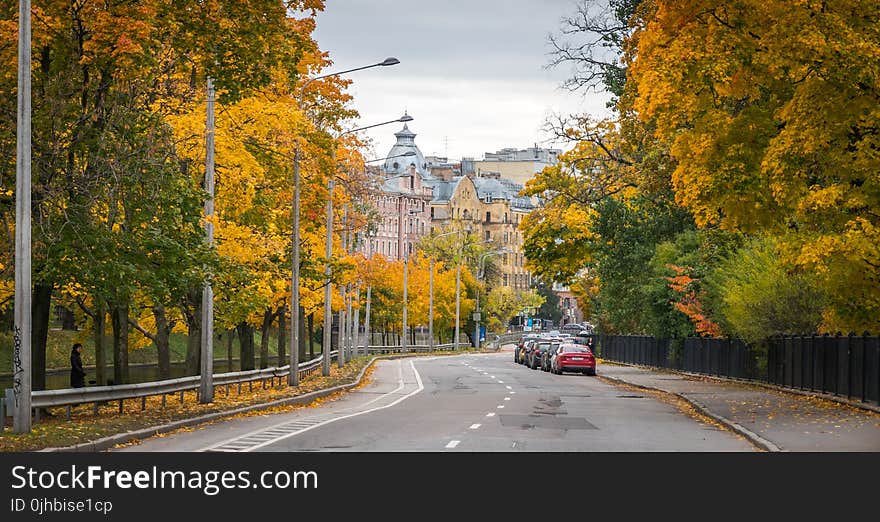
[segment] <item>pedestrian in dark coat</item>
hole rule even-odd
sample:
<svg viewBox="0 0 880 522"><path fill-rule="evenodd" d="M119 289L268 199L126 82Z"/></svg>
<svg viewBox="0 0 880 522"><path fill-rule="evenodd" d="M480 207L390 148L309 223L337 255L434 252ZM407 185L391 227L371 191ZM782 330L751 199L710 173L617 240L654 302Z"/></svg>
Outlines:
<svg viewBox="0 0 880 522"><path fill-rule="evenodd" d="M86 373L83 367L81 356L82 346L80 343L75 343L73 346L70 358L71 368L70 379L71 387L75 388L84 387L85 383L84 376L85 378Z"/></svg>

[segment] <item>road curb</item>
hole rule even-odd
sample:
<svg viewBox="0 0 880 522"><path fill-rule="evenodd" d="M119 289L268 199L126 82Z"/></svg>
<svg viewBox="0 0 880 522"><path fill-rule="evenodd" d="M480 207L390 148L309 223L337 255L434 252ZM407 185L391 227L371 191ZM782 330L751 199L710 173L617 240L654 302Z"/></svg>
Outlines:
<svg viewBox="0 0 880 522"><path fill-rule="evenodd" d="M391 360L421 356L417 353L410 354L394 354L374 356L361 370L354 382L320 390L297 396L221 412L217 412L196 417L175 421L161 425L112 435L96 440L63 447L43 448L37 452L98 452L113 448L118 444L145 439L182 428L189 427L235 415L280 406L303 404L307 404L319 398L325 397L334 393L352 388L360 384L366 371L378 360ZM457 356L467 352L453 354L443 353L430 354L434 356Z"/></svg>
<svg viewBox="0 0 880 522"><path fill-rule="evenodd" d="M121 443L131 442L133 440L141 440L182 428L188 427L239 414L281 406L301 404L307 404L317 399L357 386L361 381L366 371L378 360L384 360L396 358L401 356L387 357L375 356L361 370L354 382L324 389L297 396L221 412L217 412L196 417L180 420L157 426L116 434L92 441L64 447L46 448L37 451L44 452L95 452L107 450Z"/></svg>
<svg viewBox="0 0 880 522"><path fill-rule="evenodd" d="M707 416L718 422L747 439L753 445L764 451L773 452L781 452L786 451L769 441L735 422L720 415L714 413L702 403L683 394L649 386L634 383L618 378L605 375L601 375L601 378L614 382L631 386L642 389L671 394L683 400L689 404L702 414Z"/></svg>

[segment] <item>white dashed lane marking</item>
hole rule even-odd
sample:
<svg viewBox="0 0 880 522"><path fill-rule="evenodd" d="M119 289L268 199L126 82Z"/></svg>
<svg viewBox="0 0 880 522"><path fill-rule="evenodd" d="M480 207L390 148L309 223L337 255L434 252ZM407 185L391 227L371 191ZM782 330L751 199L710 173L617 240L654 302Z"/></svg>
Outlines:
<svg viewBox="0 0 880 522"><path fill-rule="evenodd" d="M497 414L495 412L491 412L487 414L486 417L493 417Z"/></svg>
<svg viewBox="0 0 880 522"><path fill-rule="evenodd" d="M458 440L451 440L446 446L446 448L454 448L461 442Z"/></svg>
<svg viewBox="0 0 880 522"><path fill-rule="evenodd" d="M504 407L504 405L499 405L498 404L497 409L503 409Z"/></svg>
<svg viewBox="0 0 880 522"><path fill-rule="evenodd" d="M470 429L474 430L479 428L482 425L478 423L475 424L472 424L469 429Z"/></svg>

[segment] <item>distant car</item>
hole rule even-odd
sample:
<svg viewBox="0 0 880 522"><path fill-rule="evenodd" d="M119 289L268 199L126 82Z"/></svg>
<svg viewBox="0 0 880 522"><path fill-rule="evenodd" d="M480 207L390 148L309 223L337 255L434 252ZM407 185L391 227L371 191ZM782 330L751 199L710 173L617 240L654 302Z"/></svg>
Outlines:
<svg viewBox="0 0 880 522"><path fill-rule="evenodd" d="M521 344L523 345L517 347L516 361L520 364L526 364L526 355L531 344L536 341L533 339L527 339Z"/></svg>
<svg viewBox="0 0 880 522"><path fill-rule="evenodd" d="M541 367L544 353L548 351L553 350L559 345L559 341L550 341L542 340L537 343L531 351L529 357L529 365L532 370Z"/></svg>
<svg viewBox="0 0 880 522"><path fill-rule="evenodd" d="M540 353L541 348L544 347L544 348L549 347L550 343L545 339L540 339L530 345L525 355L526 360L525 364L532 369L536 369L537 365L536 363L540 360L538 355L536 358L536 354Z"/></svg>
<svg viewBox="0 0 880 522"><path fill-rule="evenodd" d="M538 336L533 336L524 336L521 340L516 346L514 350L514 362L522 363L520 356L527 342L538 338Z"/></svg>
<svg viewBox="0 0 880 522"><path fill-rule="evenodd" d="M564 344L560 343L551 343L551 347L543 352L541 358L541 362L540 366L543 371L550 372L551 370L551 359Z"/></svg>
<svg viewBox="0 0 880 522"><path fill-rule="evenodd" d="M579 372L588 375L596 375L596 362L595 357L590 347L574 343L570 344L562 344L557 351L551 358L550 364L552 373L561 375L564 372Z"/></svg>
<svg viewBox="0 0 880 522"><path fill-rule="evenodd" d="M582 325L578 324L568 324L561 327L560 329L563 333L564 332L575 334L579 332L583 329Z"/></svg>

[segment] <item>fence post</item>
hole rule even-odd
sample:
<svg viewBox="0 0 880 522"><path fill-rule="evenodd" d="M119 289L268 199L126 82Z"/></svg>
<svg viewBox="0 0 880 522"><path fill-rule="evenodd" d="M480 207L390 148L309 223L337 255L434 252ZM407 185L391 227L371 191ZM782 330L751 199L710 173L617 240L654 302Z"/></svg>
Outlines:
<svg viewBox="0 0 880 522"><path fill-rule="evenodd" d="M850 394L849 371L850 348L848 336L842 336L841 332L836 333L836 339L838 343L837 359L838 363L838 369L837 394L842 396L845 392L848 398Z"/></svg>
<svg viewBox="0 0 880 522"><path fill-rule="evenodd" d="M868 342L868 332L864 332L861 340L862 352L861 364L862 372L862 387L861 402L867 402L868 392Z"/></svg>

